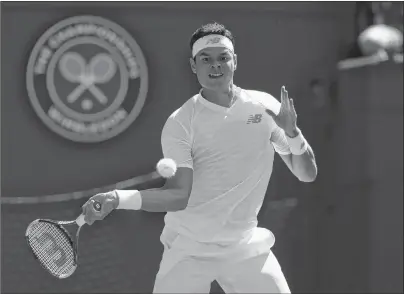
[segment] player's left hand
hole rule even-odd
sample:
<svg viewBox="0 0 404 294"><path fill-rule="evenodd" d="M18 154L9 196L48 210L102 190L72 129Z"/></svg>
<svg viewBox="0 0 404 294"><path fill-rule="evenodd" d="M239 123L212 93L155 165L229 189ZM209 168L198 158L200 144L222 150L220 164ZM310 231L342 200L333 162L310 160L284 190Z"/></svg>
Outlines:
<svg viewBox="0 0 404 294"><path fill-rule="evenodd" d="M293 99L288 97L288 93L285 87L286 86L282 86L281 91L281 105L279 113L277 114L266 108L266 111L274 120L277 125L284 130L286 134L290 137L294 137L298 134L297 123L297 116L294 105Z"/></svg>

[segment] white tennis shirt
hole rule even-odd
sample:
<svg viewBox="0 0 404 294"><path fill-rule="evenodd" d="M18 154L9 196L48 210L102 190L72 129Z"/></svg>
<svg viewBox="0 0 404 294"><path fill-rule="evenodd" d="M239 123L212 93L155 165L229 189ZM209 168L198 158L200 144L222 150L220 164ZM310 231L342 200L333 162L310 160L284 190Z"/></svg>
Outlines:
<svg viewBox="0 0 404 294"><path fill-rule="evenodd" d="M185 210L167 213L165 217L165 229L182 237L182 243L192 243L196 249L203 245L207 248L220 248L244 242L249 243L254 238L265 239L270 248L274 242L273 234L265 229L257 228L257 216L263 202L272 171L275 151L281 154L289 154L290 150L283 130L278 127L271 117L265 111L263 105L275 113L279 112L280 102L265 92L246 90L237 87L237 99L230 109L210 102L202 97L201 92L188 100L168 118L163 128L161 140L164 157L170 158L176 161L178 167L188 167L193 169L193 183L188 205Z"/></svg>

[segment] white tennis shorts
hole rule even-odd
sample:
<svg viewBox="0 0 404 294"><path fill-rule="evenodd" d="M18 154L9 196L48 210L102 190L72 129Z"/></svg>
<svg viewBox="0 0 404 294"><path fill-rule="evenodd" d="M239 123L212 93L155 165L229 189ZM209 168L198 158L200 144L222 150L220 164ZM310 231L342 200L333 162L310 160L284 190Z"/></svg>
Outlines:
<svg viewBox="0 0 404 294"><path fill-rule="evenodd" d="M289 287L279 264L275 256L272 251L267 252L244 259L235 262L231 260L219 258L198 256L188 254L183 250L173 247L166 243L163 243L165 247L159 270L156 277L153 293L209 293L212 281L216 280L226 293L290 293Z"/></svg>

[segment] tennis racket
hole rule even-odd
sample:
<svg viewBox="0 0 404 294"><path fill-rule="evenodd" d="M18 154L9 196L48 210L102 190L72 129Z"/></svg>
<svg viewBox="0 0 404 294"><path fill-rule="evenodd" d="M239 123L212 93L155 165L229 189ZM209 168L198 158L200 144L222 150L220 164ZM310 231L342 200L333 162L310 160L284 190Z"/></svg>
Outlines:
<svg viewBox="0 0 404 294"><path fill-rule="evenodd" d="M66 221L58 221L46 219L39 219L35 220L28 225L25 235L27 243L33 254L45 270L55 277L62 279L71 276L75 271L78 265L78 243L80 230L85 223L83 213L76 220ZM70 234L64 226L77 226L76 237L74 241ZM98 202L93 202L93 208L97 211L101 211L101 204Z"/></svg>

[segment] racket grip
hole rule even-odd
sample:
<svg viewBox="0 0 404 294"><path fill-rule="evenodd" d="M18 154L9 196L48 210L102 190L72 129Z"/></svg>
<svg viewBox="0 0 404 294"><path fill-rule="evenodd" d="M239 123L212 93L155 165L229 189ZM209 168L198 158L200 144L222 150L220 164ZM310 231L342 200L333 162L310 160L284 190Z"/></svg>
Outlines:
<svg viewBox="0 0 404 294"><path fill-rule="evenodd" d="M81 227L82 226L86 223L84 219L85 215L84 217L84 214L81 214L76 220L77 225Z"/></svg>

